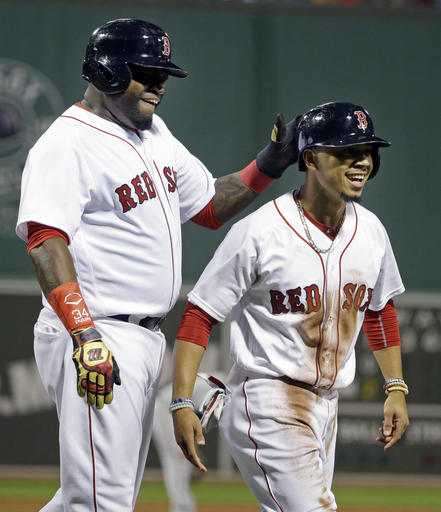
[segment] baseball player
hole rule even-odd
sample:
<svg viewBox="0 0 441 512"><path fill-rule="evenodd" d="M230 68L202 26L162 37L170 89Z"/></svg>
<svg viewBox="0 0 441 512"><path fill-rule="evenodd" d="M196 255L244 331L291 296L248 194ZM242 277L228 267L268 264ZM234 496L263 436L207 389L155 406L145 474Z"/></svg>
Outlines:
<svg viewBox="0 0 441 512"><path fill-rule="evenodd" d="M83 76L89 83L83 100L67 109L49 128L30 150L23 175L17 234L26 242L43 294L43 308L35 326L35 356L43 383L56 404L59 421L61 487L51 501L42 509L46 512L70 511L75 512L121 512L133 510L144 470L151 433L154 403L165 346L160 324L177 299L181 283L181 224L189 220L213 230L244 208L295 160L291 142L295 133L295 122L285 125L281 116L277 117L273 139L245 169L215 180L208 170L172 135L156 112L165 92L165 82L169 76L183 78L188 74L171 61L171 41L162 28L142 20L117 18L99 27L90 36L83 65Z"/></svg>
<svg viewBox="0 0 441 512"><path fill-rule="evenodd" d="M306 172L304 184L268 203L232 227L190 294L175 346L173 400L170 406L174 419L176 440L189 460L202 471L207 471L195 449L195 444L204 444L203 434L191 400L194 378L208 340L211 326L231 315L231 355L234 364L228 379L225 403L220 419L220 427L240 471L264 512L294 512L333 511L337 508L331 488L337 427L338 390L350 385L355 375L355 342L362 326L385 380L384 420L377 439L388 449L400 439L408 424L405 399L408 389L402 374L399 330L393 297L404 290L386 230L375 215L359 204L365 183L378 173L380 162L379 148L391 145L375 135L372 119L364 107L349 103L335 102L314 107L300 118L298 129L299 169Z"/></svg>

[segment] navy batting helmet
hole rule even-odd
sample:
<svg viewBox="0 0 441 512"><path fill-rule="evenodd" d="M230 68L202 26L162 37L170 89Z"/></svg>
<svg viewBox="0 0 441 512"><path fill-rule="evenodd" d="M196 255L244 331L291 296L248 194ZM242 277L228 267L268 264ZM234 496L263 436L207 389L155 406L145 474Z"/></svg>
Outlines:
<svg viewBox="0 0 441 512"><path fill-rule="evenodd" d="M312 147L332 147L351 146L361 144L374 144L374 149L372 153L373 161L373 169L369 179L375 176L378 171L380 163L379 147L388 147L391 143L374 135L373 121L367 110L362 106L346 102L330 102L316 107L303 114L298 125L298 136L299 166L300 170L305 171L306 167L302 157L302 152L306 149Z"/></svg>
<svg viewBox="0 0 441 512"><path fill-rule="evenodd" d="M96 29L90 36L83 64L83 71L82 76L101 91L107 94L115 94L124 92L128 87L132 77L129 65L132 64L148 68L154 68L166 70L170 75L182 78L188 76L185 71L171 62L171 44L168 35L159 27L146 21L135 19L117 19L108 22Z"/></svg>

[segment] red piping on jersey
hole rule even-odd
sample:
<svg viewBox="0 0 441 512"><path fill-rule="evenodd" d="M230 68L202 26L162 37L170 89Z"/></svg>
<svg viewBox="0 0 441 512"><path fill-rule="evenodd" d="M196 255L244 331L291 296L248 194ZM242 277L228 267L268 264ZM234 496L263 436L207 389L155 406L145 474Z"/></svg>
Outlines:
<svg viewBox="0 0 441 512"><path fill-rule="evenodd" d="M158 174L160 181L164 191L164 193L170 208L172 211L172 209L169 198L167 193L163 182L162 179L160 172L157 165L155 161L153 160L154 165Z"/></svg>
<svg viewBox="0 0 441 512"><path fill-rule="evenodd" d="M79 119L72 116L61 115L60 117L72 119L92 128L107 135L114 137L129 145L137 154L143 163L150 178L151 179L150 173L146 163L138 151L130 142L119 136L106 131L99 128L84 121ZM174 261L174 253L173 249L172 238L169 224L168 219L165 213L165 210L160 197L158 193L158 199L160 203L167 225L169 234L171 255L172 263L173 286L170 298L169 305L169 309L172 303L174 291L175 274ZM83 109L88 110L80 104L75 104Z"/></svg>
<svg viewBox="0 0 441 512"><path fill-rule="evenodd" d="M257 456L258 446L254 439L252 438L251 433L252 422L250 416L248 408L248 399L245 387L249 377L246 377L243 383L243 391L245 402L245 410L249 423L248 433L248 437L255 447L254 454L254 458L257 464L261 470L264 476L265 481L270 495L273 500L278 507L281 512L284 512L282 506L278 502L273 493L270 486L267 473L266 472L260 463Z"/></svg>
<svg viewBox="0 0 441 512"><path fill-rule="evenodd" d="M168 219L165 213L165 211L161 201L160 202L166 220L169 234L171 248L172 268L172 294L170 298L169 307L171 307L174 292L175 284L175 270L174 255L172 241L171 231ZM168 195L166 191L158 168L155 161L153 160L154 165L156 169L162 186L164 191L165 196L169 205L170 210L173 216L173 212ZM161 199L160 198L159 193L157 198Z"/></svg>
<svg viewBox="0 0 441 512"><path fill-rule="evenodd" d="M91 451L92 467L92 475L93 493L94 507L94 511L97 512L96 486L96 480L95 475L96 477L95 462L94 449L93 445L92 426L91 407L89 404L88 408L89 424L89 435Z"/></svg>
<svg viewBox="0 0 441 512"><path fill-rule="evenodd" d="M354 232L351 238L343 250L340 256L339 261L339 284L338 291L339 289L338 298L338 302L337 325L337 346L336 346L334 362L335 368L334 378L331 384L327 389L331 389L335 382L338 372L338 351L340 340L340 324L341 300L341 292L340 294L341 286L341 274L342 276L341 267L342 259L345 252L349 246L352 242L357 232L358 224L358 217L356 209L354 203L352 202L352 206L354 211L355 217L355 227Z"/></svg>
<svg viewBox="0 0 441 512"><path fill-rule="evenodd" d="M273 202L277 211L284 221L292 231L312 249L316 253L320 260L322 267L324 279L323 284L322 293L322 297L324 297L324 293L326 280L326 272L323 260L321 256L312 246L307 240L300 235L297 231L288 221L284 216L279 209L275 198ZM316 364L316 378L313 387L318 383L320 373L319 368L320 368L319 361L320 349L322 345L323 339L323 331L322 327L323 321L320 323L319 332L319 343L316 350L316 358L315 356Z"/></svg>

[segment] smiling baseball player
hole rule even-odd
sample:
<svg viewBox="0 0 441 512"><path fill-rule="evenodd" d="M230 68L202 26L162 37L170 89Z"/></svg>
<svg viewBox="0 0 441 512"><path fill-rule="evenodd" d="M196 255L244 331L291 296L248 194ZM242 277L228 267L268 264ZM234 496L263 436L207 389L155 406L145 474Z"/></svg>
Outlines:
<svg viewBox="0 0 441 512"><path fill-rule="evenodd" d="M299 169L306 172L305 182L299 190L293 190L270 202L233 226L188 297L189 301L178 333L174 351L174 379L173 400L170 406L174 419L176 440L189 460L201 470L206 470L195 449L195 443L204 444L204 438L191 399L194 379L213 325L231 315L231 354L234 364L228 380L225 404L220 420L221 431L244 478L265 512L305 512L338 510L331 488L337 427L338 390L349 385L355 376L355 344L362 325L385 380L384 422L377 439L388 449L400 439L408 424L405 396L408 392L402 373L399 328L392 298L404 290L386 231L376 216L358 203L367 180L375 176L380 166L379 148L391 145L375 135L371 117L363 107L349 103L335 102L318 106L301 116L298 128Z"/></svg>
<svg viewBox="0 0 441 512"><path fill-rule="evenodd" d="M166 341L158 326L177 300L181 284L181 224L189 220L211 229L217 228L248 205L296 159L292 142L296 126L277 117L273 139L244 170L217 179L172 135L155 111L165 95L165 82L169 76L183 78L188 74L171 61L171 44L168 35L156 25L137 19L117 19L97 28L90 37L83 65L83 76L89 83L82 101L71 107L54 122L30 151L23 175L17 234L26 241L43 294L43 307L35 327L35 356L43 383L56 404L59 421L61 487L51 501L42 509L46 512L127 512L133 510L144 470L151 434L154 404Z"/></svg>

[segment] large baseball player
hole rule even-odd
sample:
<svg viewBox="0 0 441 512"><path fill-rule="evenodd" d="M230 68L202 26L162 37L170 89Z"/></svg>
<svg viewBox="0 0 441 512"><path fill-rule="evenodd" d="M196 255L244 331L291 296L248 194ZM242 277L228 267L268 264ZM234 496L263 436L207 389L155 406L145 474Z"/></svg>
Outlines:
<svg viewBox="0 0 441 512"><path fill-rule="evenodd" d="M168 35L157 26L141 20L120 19L108 22L94 31L89 40L83 66L83 76L89 83L83 100L66 111L52 124L30 151L23 176L17 234L26 241L43 293L43 308L35 326L35 356L44 385L56 404L60 426L61 487L43 511L102 512L121 512L133 510L144 469L151 433L154 402L165 346L159 325L177 299L181 283L181 224L189 220L214 230L245 207L295 160L291 142L295 131L294 122L285 126L282 117L277 118L274 138L244 170L216 179L170 132L155 112L165 93L165 81L170 76L183 78L188 74L171 61L171 44Z"/></svg>
<svg viewBox="0 0 441 512"><path fill-rule="evenodd" d="M301 117L298 127L299 168L307 174L300 190L292 190L265 205L233 226L188 297L189 301L177 337L174 353L174 391L170 408L174 417L176 439L189 460L201 470L206 470L195 449L195 443L204 443L201 427L190 400L195 374L207 343L211 326L231 314L231 354L234 364L227 383L228 390L220 422L221 431L244 478L265 512L305 512L338 510L331 488L337 427L337 408L338 390L351 384L355 371L354 344L362 325L385 380L384 420L377 439L388 449L400 439L408 424L405 399L408 390L402 375L399 328L392 298L404 290L386 231L376 216L358 203L367 180L375 176L380 166L379 148L391 145L375 135L372 120L365 108L350 103L334 102L313 108Z"/></svg>

